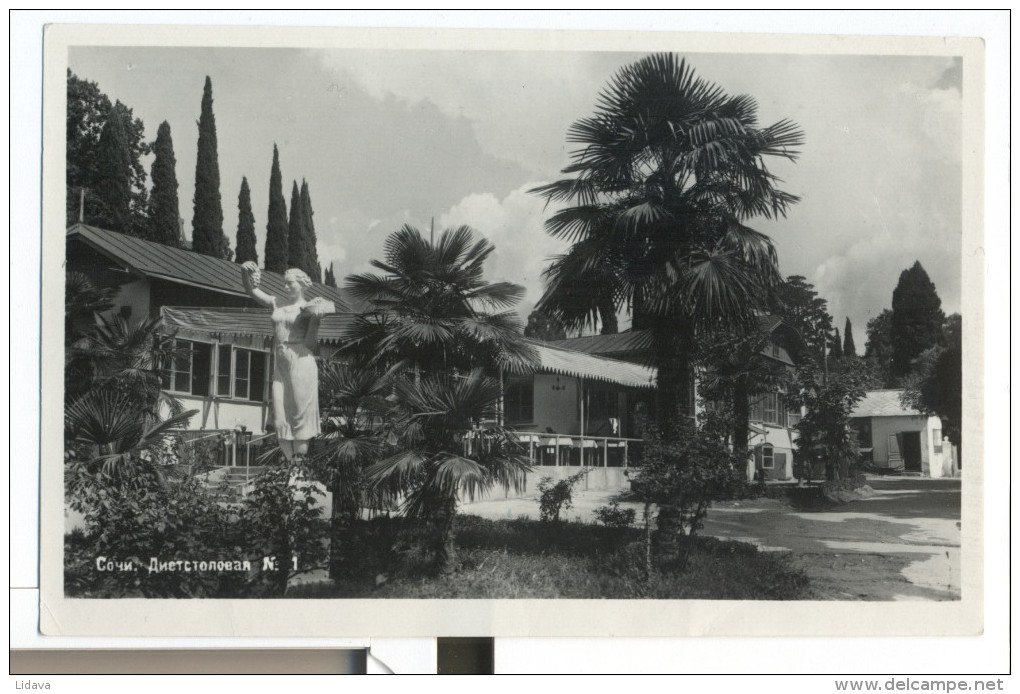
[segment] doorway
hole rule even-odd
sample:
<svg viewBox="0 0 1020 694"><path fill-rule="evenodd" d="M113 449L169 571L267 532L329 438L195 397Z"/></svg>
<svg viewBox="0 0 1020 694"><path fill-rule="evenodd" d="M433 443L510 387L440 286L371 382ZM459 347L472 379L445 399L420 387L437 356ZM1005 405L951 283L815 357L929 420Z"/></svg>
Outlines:
<svg viewBox="0 0 1020 694"><path fill-rule="evenodd" d="M914 432L903 432L898 435L901 440L901 448L904 464L904 470L907 472L922 472L920 431Z"/></svg>

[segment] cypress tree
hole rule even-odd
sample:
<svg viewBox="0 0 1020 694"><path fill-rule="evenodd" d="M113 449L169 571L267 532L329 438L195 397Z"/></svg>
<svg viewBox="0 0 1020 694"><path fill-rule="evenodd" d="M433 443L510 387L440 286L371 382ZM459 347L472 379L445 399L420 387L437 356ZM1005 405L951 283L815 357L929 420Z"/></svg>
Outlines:
<svg viewBox="0 0 1020 694"><path fill-rule="evenodd" d="M292 189L288 238L288 267L301 269L307 271L305 231L303 208L298 187L294 180Z"/></svg>
<svg viewBox="0 0 1020 694"><path fill-rule="evenodd" d="M842 359L843 353L840 334L838 328L834 330L834 334L831 340L829 354L830 359L837 360Z"/></svg>
<svg viewBox="0 0 1020 694"><path fill-rule="evenodd" d="M890 339L892 347L892 375L901 378L910 372L912 362L925 350L938 344L945 318L935 287L918 260L912 267L902 272L892 297L892 312L890 330Z"/></svg>
<svg viewBox="0 0 1020 694"><path fill-rule="evenodd" d="M892 353L892 347L890 335L892 310L884 309L881 313L869 320L866 326L866 334L865 359L872 364L877 377L885 387L895 387L896 381L890 376Z"/></svg>
<svg viewBox="0 0 1020 694"><path fill-rule="evenodd" d="M266 270L279 273L285 272L288 268L288 225L286 203L282 188L282 178L280 170L278 150L274 143L273 157L270 180L268 213L267 218L267 233L264 257Z"/></svg>
<svg viewBox="0 0 1020 694"><path fill-rule="evenodd" d="M95 183L96 205L95 224L114 231L131 233L131 156L125 127L120 111L114 107L109 113L98 140Z"/></svg>
<svg viewBox="0 0 1020 694"><path fill-rule="evenodd" d="M322 272L317 253L317 239L313 219L313 212L307 183L303 178L300 194L304 222L305 260L307 265L304 269L315 282L322 282Z"/></svg>
<svg viewBox="0 0 1020 694"><path fill-rule="evenodd" d="M325 271L324 284L327 286L335 288L337 287L334 271L333 265L332 261Z"/></svg>
<svg viewBox="0 0 1020 694"><path fill-rule="evenodd" d="M220 179L218 163L216 126L212 106L213 101L211 80L207 75L202 98L200 119L198 123L198 146L195 183L192 247L194 251L220 258L229 257L229 245L224 236L222 228L223 218L220 190Z"/></svg>
<svg viewBox="0 0 1020 694"><path fill-rule="evenodd" d="M844 333L843 354L846 356L853 357L857 356L852 330L852 324L848 316L846 319Z"/></svg>
<svg viewBox="0 0 1020 694"><path fill-rule="evenodd" d="M153 147L154 159L151 170L152 188L149 204L150 208L150 240L174 247L179 247L179 212L178 183L175 170L176 162L169 122L165 121L160 124Z"/></svg>
<svg viewBox="0 0 1020 694"><path fill-rule="evenodd" d="M238 201L239 216L236 243L236 249L235 262L240 263L251 261L258 263L258 257L256 245L255 222L251 207L250 190L246 177L243 176Z"/></svg>

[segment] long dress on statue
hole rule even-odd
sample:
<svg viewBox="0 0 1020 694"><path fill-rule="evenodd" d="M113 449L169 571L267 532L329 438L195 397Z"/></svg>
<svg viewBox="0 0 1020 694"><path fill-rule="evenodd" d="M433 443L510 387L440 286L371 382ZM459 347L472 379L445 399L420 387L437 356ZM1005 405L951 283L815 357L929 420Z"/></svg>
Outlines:
<svg viewBox="0 0 1020 694"><path fill-rule="evenodd" d="M272 396L274 427L279 440L308 440L321 433L318 400L318 371L312 348L309 344L309 331L317 332L317 319L302 311L300 304L278 305L274 299L272 317L274 332L274 371L272 385Z"/></svg>

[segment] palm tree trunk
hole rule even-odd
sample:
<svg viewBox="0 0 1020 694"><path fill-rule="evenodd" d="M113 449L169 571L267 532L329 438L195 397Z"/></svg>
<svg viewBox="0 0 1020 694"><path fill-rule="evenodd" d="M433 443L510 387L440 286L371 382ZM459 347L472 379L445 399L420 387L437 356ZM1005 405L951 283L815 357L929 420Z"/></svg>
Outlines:
<svg viewBox="0 0 1020 694"><path fill-rule="evenodd" d="M694 325L686 320L674 318L672 319L655 319L652 326L653 353L658 372L658 380L656 392L656 419L663 434L668 436L675 427L676 418L693 415L690 391L693 380L693 367L692 362L694 342Z"/></svg>
<svg viewBox="0 0 1020 694"><path fill-rule="evenodd" d="M599 299L598 308L601 326L600 333L604 335L609 334L616 334L618 331L618 324L615 305L612 300L612 296L605 296Z"/></svg>
<svg viewBox="0 0 1020 694"><path fill-rule="evenodd" d="M734 384L732 396L732 406L734 419L733 426L733 452L741 460L746 461L749 451L749 392L746 374L738 377Z"/></svg>

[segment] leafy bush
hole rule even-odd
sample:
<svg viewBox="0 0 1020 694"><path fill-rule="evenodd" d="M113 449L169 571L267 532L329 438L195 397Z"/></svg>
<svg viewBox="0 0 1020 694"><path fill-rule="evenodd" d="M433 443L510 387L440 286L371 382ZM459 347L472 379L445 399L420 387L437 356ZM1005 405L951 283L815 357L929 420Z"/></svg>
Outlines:
<svg viewBox="0 0 1020 694"><path fill-rule="evenodd" d="M572 507L572 495L574 486L582 480L588 473L588 469L582 469L580 472L555 482L548 476L541 478L537 487L540 493L539 503L540 507L540 520L548 522L558 522L561 511Z"/></svg>
<svg viewBox="0 0 1020 694"><path fill-rule="evenodd" d="M289 470L276 468L256 478L252 493L240 503L226 503L222 489L205 487L194 475L180 480L136 480L132 486L80 486L88 495L78 495L72 505L83 512L85 526L65 537L65 593L74 597L231 598L284 595L290 577L321 567L325 556L325 525L317 498L318 488L298 474L291 483ZM228 565L226 569L197 569L200 562ZM152 559L157 561L156 570L151 570ZM274 560L267 567L265 558Z"/></svg>
<svg viewBox="0 0 1020 694"><path fill-rule="evenodd" d="M92 487L85 510L85 527L65 537L65 593L77 597L139 597L162 598L197 597L242 597L248 580L247 573L231 571L150 570L150 562L235 561L249 559L229 512L193 477L163 484L156 482L128 489ZM111 562L123 568L117 570L104 570Z"/></svg>
<svg viewBox="0 0 1020 694"><path fill-rule="evenodd" d="M628 508L620 509L618 500L612 500L608 506L603 506L596 508L593 512L596 520L606 526L612 528L616 528L631 527L635 521L636 515L636 510L632 508Z"/></svg>
<svg viewBox="0 0 1020 694"><path fill-rule="evenodd" d="M254 488L242 502L238 515L238 526L244 529L247 550L254 556L275 558L274 569L256 573L254 593L283 597L290 578L323 567L329 550L325 541L328 536L328 522L324 517L319 497L325 494L299 468L269 468L255 479Z"/></svg>
<svg viewBox="0 0 1020 694"><path fill-rule="evenodd" d="M731 498L741 493L745 485L742 460L731 452L720 432L709 426L699 426L687 418L682 418L667 430L649 427L650 438L646 443L642 468L635 477L634 492L645 504L646 548L646 573L651 579L653 552L661 563L675 560L679 569L685 568L694 536L703 526L703 520L712 501ZM654 548L650 526L652 504L656 505Z"/></svg>

